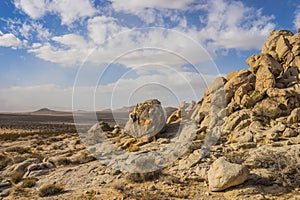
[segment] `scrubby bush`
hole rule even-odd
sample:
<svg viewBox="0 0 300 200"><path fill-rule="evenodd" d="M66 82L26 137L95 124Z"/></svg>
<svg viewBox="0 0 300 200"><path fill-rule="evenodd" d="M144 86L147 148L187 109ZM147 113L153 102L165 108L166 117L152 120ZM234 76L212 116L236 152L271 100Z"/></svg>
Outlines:
<svg viewBox="0 0 300 200"><path fill-rule="evenodd" d="M24 173L25 172L20 171L16 170L18 171L13 172L10 178L10 179L13 183L17 183L21 181L23 177Z"/></svg>
<svg viewBox="0 0 300 200"><path fill-rule="evenodd" d="M126 178L128 180L131 182L135 182L139 183L143 182L152 181L158 179L161 174L161 171L158 170L158 171L143 173L132 173L127 175Z"/></svg>
<svg viewBox="0 0 300 200"><path fill-rule="evenodd" d="M31 151L29 147L24 147L16 146L12 146L14 147L10 147L5 150L8 152L15 152L21 154L27 153L31 153Z"/></svg>
<svg viewBox="0 0 300 200"><path fill-rule="evenodd" d="M50 196L57 194L58 194L64 191L64 185L60 184L47 184L43 186L39 189L39 194L41 197Z"/></svg>
<svg viewBox="0 0 300 200"><path fill-rule="evenodd" d="M36 183L36 179L32 178L28 178L26 179L25 179L22 185L24 188L29 188L34 187Z"/></svg>
<svg viewBox="0 0 300 200"><path fill-rule="evenodd" d="M12 162L12 160L8 157L6 155L0 154L0 170L4 169L8 164Z"/></svg>

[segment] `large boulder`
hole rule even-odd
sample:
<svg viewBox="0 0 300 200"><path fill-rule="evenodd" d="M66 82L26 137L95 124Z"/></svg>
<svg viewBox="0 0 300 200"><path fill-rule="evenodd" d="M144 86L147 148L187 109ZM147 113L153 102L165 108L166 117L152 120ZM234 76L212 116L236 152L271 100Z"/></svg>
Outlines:
<svg viewBox="0 0 300 200"><path fill-rule="evenodd" d="M249 173L249 169L244 166L237 164L231 163L227 161L226 161L224 157L220 157L222 158L217 159L211 166L208 172L208 177L209 187L211 191L221 191L226 189L232 186L235 186L241 184L245 181L247 180Z"/></svg>
<svg viewBox="0 0 300 200"><path fill-rule="evenodd" d="M228 103L234 95L235 91L242 85L246 83L254 83L255 81L255 77L252 72L246 69L247 70L242 70L238 72L235 76L231 77L229 81L224 85L224 89L226 94L226 102Z"/></svg>
<svg viewBox="0 0 300 200"><path fill-rule="evenodd" d="M271 88L275 87L276 81L275 83L275 78L273 74L267 66L261 66L258 70L256 75L256 79L255 90L259 91L263 91L265 89Z"/></svg>
<svg viewBox="0 0 300 200"><path fill-rule="evenodd" d="M270 53L271 51L275 51L277 46L277 42L278 42L280 36L293 36L293 33L291 31L287 30L275 30L271 32L264 44L262 48L262 53Z"/></svg>
<svg viewBox="0 0 300 200"><path fill-rule="evenodd" d="M135 106L133 110L129 115L129 119L125 126L124 131L129 134L135 137L151 137L162 131L164 129L166 121L166 115L164 110L162 107L160 102L156 99L151 99L153 100L147 100L143 103L139 103Z"/></svg>

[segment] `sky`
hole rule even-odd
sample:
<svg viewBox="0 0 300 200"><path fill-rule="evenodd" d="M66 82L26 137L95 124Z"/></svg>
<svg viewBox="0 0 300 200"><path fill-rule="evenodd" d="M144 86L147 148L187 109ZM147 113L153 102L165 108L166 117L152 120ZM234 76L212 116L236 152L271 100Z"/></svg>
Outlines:
<svg viewBox="0 0 300 200"><path fill-rule="evenodd" d="M273 29L288 29L295 33L300 26L300 0L246 0L242 1L224 0L83 0L0 0L0 112L32 111L45 107L58 110L99 110L109 108L115 109L124 106L128 106L152 98L158 98L164 106L177 106L183 101L199 100L207 87L216 77L225 75L231 71L247 68L245 61L252 54L259 53L264 41Z"/></svg>

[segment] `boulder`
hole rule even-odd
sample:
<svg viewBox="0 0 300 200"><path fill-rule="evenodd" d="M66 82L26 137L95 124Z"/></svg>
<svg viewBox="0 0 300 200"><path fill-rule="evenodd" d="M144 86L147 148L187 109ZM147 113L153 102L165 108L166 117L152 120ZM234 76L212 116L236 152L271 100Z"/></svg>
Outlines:
<svg viewBox="0 0 300 200"><path fill-rule="evenodd" d="M291 113L287 119L288 123L295 123L300 122L300 108L295 108Z"/></svg>
<svg viewBox="0 0 300 200"><path fill-rule="evenodd" d="M271 72L276 78L283 70L283 69L279 62L275 59L269 54L255 54L251 56L246 60L246 63L250 66L249 70L254 73L256 73L257 72L259 68L264 66L268 68Z"/></svg>
<svg viewBox="0 0 300 200"><path fill-rule="evenodd" d="M164 129L166 121L166 115L164 110L162 107L160 102L156 99L151 99L153 100L146 100L145 102L137 104L129 115L129 119L125 126L124 131L129 134L135 137L151 137L162 131Z"/></svg>
<svg viewBox="0 0 300 200"><path fill-rule="evenodd" d="M245 126L251 125L250 124L253 119L253 114L250 109L243 109L245 110L240 110L235 112L225 119L225 122L223 128L223 132L226 134L228 134L234 131L237 131L241 129Z"/></svg>
<svg viewBox="0 0 300 200"><path fill-rule="evenodd" d="M229 103L231 99L234 95L234 92L242 85L246 83L254 83L255 81L255 77L252 72L246 69L245 70L241 70L224 85L224 89L226 94L226 102Z"/></svg>
<svg viewBox="0 0 300 200"><path fill-rule="evenodd" d="M212 191L221 191L226 189L232 186L235 186L241 184L248 179L249 171L245 166L228 162L229 161L226 161L224 157L220 157L222 158L217 159L211 166L208 172L208 177L209 189Z"/></svg>
<svg viewBox="0 0 300 200"><path fill-rule="evenodd" d="M270 33L270 34L263 45L262 49L262 53L268 53L276 50L277 42L280 36L293 36L293 33L291 31L287 30L275 30Z"/></svg>
<svg viewBox="0 0 300 200"><path fill-rule="evenodd" d="M258 70L256 74L256 79L255 90L259 91L263 91L265 89L271 88L275 87L275 78L271 71L270 70L267 66L261 66Z"/></svg>
<svg viewBox="0 0 300 200"><path fill-rule="evenodd" d="M108 123L101 121L100 122L95 124L90 128L88 132L90 132L90 133L99 131L102 132L111 131L114 129L110 127Z"/></svg>

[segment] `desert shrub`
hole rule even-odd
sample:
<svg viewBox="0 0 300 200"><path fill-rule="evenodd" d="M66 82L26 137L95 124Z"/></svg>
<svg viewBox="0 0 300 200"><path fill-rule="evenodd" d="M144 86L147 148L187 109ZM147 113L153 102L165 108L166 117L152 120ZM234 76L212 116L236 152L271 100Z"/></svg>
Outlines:
<svg viewBox="0 0 300 200"><path fill-rule="evenodd" d="M10 165L8 164L12 162L12 160L10 158L2 154L0 154L0 170L4 169L7 165Z"/></svg>
<svg viewBox="0 0 300 200"><path fill-rule="evenodd" d="M29 188L34 187L36 183L36 179L32 178L28 178L26 179L25 179L22 185L24 188Z"/></svg>
<svg viewBox="0 0 300 200"><path fill-rule="evenodd" d="M91 191L86 191L86 193L81 195L81 198L79 199L86 200L95 200L96 198L97 192L94 190L89 190Z"/></svg>
<svg viewBox="0 0 300 200"><path fill-rule="evenodd" d="M20 136L20 134L18 133L3 133L5 134L0 134L0 140L3 141L13 141L17 140Z"/></svg>
<svg viewBox="0 0 300 200"><path fill-rule="evenodd" d="M76 156L72 161L72 164L82 164L90 162L96 160L93 156L90 155L86 152L81 152L80 155Z"/></svg>
<svg viewBox="0 0 300 200"><path fill-rule="evenodd" d="M17 183L21 181L23 177L24 173L25 172L20 171L16 170L18 171L13 172L10 178L10 179L13 183Z"/></svg>
<svg viewBox="0 0 300 200"><path fill-rule="evenodd" d="M161 174L161 171L158 170L158 171L143 173L131 173L126 176L126 179L130 181L131 182L141 183L142 182L152 181L158 179Z"/></svg>
<svg viewBox="0 0 300 200"><path fill-rule="evenodd" d="M64 191L64 185L60 184L47 184L43 186L39 189L39 194L41 197L50 196L57 194L58 194Z"/></svg>
<svg viewBox="0 0 300 200"><path fill-rule="evenodd" d="M21 154L27 153L31 153L31 151L29 147L24 147L16 146L12 146L14 147L10 147L5 150L8 152L15 152Z"/></svg>

